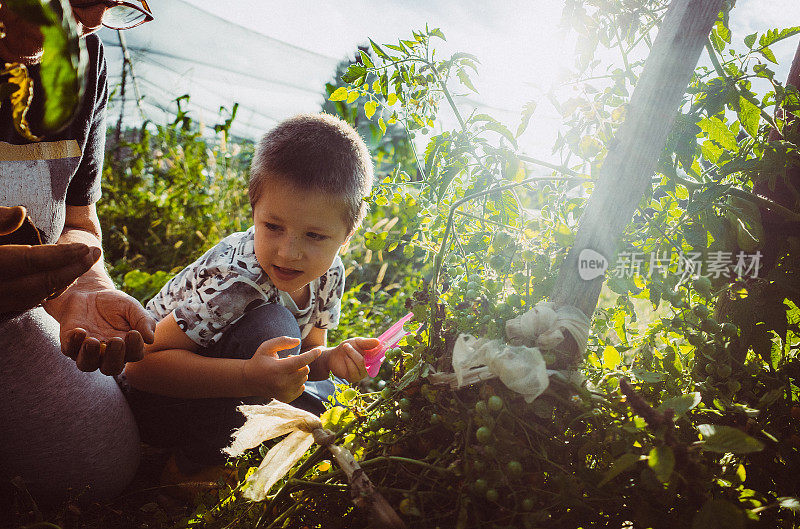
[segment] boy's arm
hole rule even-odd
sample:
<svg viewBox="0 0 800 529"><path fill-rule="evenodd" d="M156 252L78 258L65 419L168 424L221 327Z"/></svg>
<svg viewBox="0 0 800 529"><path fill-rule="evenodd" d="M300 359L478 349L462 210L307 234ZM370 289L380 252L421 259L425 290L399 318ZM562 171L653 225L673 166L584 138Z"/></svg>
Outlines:
<svg viewBox="0 0 800 529"><path fill-rule="evenodd" d="M131 386L144 391L179 398L241 397L252 396L246 393L242 377L244 360L221 359L204 357L195 353L199 346L178 327L174 314L170 314L157 323L154 343L145 348L145 357L136 364L127 364L125 371L126 377Z"/></svg>
<svg viewBox="0 0 800 529"><path fill-rule="evenodd" d="M261 396L286 401L292 400L302 393L308 370L306 365L316 359L319 353L315 351L283 359L278 359L278 351L296 346L297 340L286 337L276 338L263 343L250 360L203 357L195 353L198 347L178 326L172 313L157 324L154 343L146 348L145 358L136 364L128 364L125 372L130 385L141 390L178 398L200 398Z"/></svg>

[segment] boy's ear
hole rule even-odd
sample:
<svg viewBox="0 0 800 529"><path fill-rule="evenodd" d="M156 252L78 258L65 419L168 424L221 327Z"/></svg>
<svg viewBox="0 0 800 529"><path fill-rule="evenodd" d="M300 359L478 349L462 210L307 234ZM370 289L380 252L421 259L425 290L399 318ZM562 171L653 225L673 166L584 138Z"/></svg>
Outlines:
<svg viewBox="0 0 800 529"><path fill-rule="evenodd" d="M356 230L354 227L346 237L344 241L341 245L339 249L340 253L346 253L349 247L349 244L353 235L355 234Z"/></svg>

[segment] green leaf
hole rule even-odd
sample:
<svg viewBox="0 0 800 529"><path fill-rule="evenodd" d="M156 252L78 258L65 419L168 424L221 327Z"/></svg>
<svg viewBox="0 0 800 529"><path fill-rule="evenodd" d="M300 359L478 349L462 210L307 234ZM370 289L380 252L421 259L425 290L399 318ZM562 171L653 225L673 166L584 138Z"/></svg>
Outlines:
<svg viewBox="0 0 800 529"><path fill-rule="evenodd" d="M385 134L386 132L386 124L383 118L380 118L378 122L378 124L382 134Z"/></svg>
<svg viewBox="0 0 800 529"><path fill-rule="evenodd" d="M79 37L69 1L65 0L44 3L39 0L12 0L8 2L9 9L38 26L43 36L43 53L40 65L40 80L44 95L43 115L41 126L45 131L51 133L59 130L70 122L80 102L83 92L87 59L84 43Z"/></svg>
<svg viewBox="0 0 800 529"><path fill-rule="evenodd" d="M796 26L794 27L786 28L782 30L776 29L770 29L759 38L759 45L763 47L769 46L779 41L800 33L800 26Z"/></svg>
<svg viewBox="0 0 800 529"><path fill-rule="evenodd" d="M364 109L367 119L372 119L372 118L376 111L378 106L377 102L373 101L369 101L364 104Z"/></svg>
<svg viewBox="0 0 800 529"><path fill-rule="evenodd" d="M697 124L708 138L720 145L723 148L729 150L736 150L738 145L735 135L720 118L712 116L712 117L702 119Z"/></svg>
<svg viewBox="0 0 800 529"><path fill-rule="evenodd" d="M524 105L521 117L521 122L517 129L516 133L516 137L519 137L527 128L529 124L531 118L537 106L536 101L532 101Z"/></svg>
<svg viewBox="0 0 800 529"><path fill-rule="evenodd" d="M765 47L758 50L766 59L772 62L777 64L777 60L774 54L770 48L766 47Z"/></svg>
<svg viewBox="0 0 800 529"><path fill-rule="evenodd" d="M444 34L439 28L435 28L431 30L430 30L428 34L429 36L433 36L438 37L443 40L446 41L446 39Z"/></svg>
<svg viewBox="0 0 800 529"><path fill-rule="evenodd" d="M602 354L603 366L606 369L612 370L616 368L622 362L622 358L618 350L612 345L607 345L604 350Z"/></svg>
<svg viewBox="0 0 800 529"><path fill-rule="evenodd" d="M349 423L351 420L355 419L354 413L348 408L340 406L335 406L325 411L320 417L320 420L324 428L336 430L340 429L342 425Z"/></svg>
<svg viewBox="0 0 800 529"><path fill-rule="evenodd" d="M758 34L756 33L752 33L744 38L744 42L747 47L751 49L752 49Z"/></svg>
<svg viewBox="0 0 800 529"><path fill-rule="evenodd" d="M366 75L366 69L364 66L357 64L351 64L348 68L346 72L342 77L342 81L346 83L352 84L361 78Z"/></svg>
<svg viewBox="0 0 800 529"><path fill-rule="evenodd" d="M466 86L471 90L476 93L478 93L477 89L474 86L468 75L464 69L460 69L457 71L457 75L462 84Z"/></svg>
<svg viewBox="0 0 800 529"><path fill-rule="evenodd" d="M369 39L372 48L375 52L377 56L383 59L387 59L388 60L390 58L388 54L376 43L371 39Z"/></svg>
<svg viewBox="0 0 800 529"><path fill-rule="evenodd" d="M743 128L747 131L750 136L755 138L757 135L761 116L759 108L749 100L747 98L740 96L739 101L739 109L738 116Z"/></svg>
<svg viewBox="0 0 800 529"><path fill-rule="evenodd" d="M625 453L616 459L597 486L600 487L607 483L623 472L627 470L636 464L640 460L640 456L638 454L630 453Z"/></svg>
<svg viewBox="0 0 800 529"><path fill-rule="evenodd" d="M363 64L366 68L370 68L374 67L374 64L371 59L368 52L364 50L360 50L360 56Z"/></svg>
<svg viewBox="0 0 800 529"><path fill-rule="evenodd" d="M743 511L738 507L727 501L719 499L709 499L697 513L692 522L692 529L744 529L745 525L745 520Z"/></svg>
<svg viewBox="0 0 800 529"><path fill-rule="evenodd" d="M702 448L711 452L741 454L761 451L764 448L763 443L736 428L722 425L700 424L697 428L704 438Z"/></svg>
<svg viewBox="0 0 800 529"><path fill-rule="evenodd" d="M393 106L397 101L397 95L393 93L390 93L387 98L387 103L389 106Z"/></svg>
<svg viewBox="0 0 800 529"><path fill-rule="evenodd" d="M701 403L702 397L700 392L693 392L683 395L665 400L657 407L657 410L663 412L667 409L672 409L676 418L681 417Z"/></svg>
<svg viewBox="0 0 800 529"><path fill-rule="evenodd" d="M348 89L345 87L338 87L329 97L329 101L342 101L348 99Z"/></svg>
<svg viewBox="0 0 800 529"><path fill-rule="evenodd" d="M509 141L516 150L518 146L516 139L512 133L502 124L498 122L494 121L490 121L484 125L484 129L491 130L500 134L509 140Z"/></svg>
<svg viewBox="0 0 800 529"><path fill-rule="evenodd" d="M671 448L667 446L659 446L651 450L648 457L648 464L655 474L658 479L663 483L667 483L674 469L675 463L675 457Z"/></svg>

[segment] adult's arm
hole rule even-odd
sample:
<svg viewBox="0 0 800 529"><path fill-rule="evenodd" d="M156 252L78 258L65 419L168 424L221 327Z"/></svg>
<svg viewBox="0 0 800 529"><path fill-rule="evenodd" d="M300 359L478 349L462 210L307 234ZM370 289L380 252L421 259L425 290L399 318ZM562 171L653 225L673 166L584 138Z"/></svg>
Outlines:
<svg viewBox="0 0 800 529"><path fill-rule="evenodd" d="M143 356L144 343L153 343L156 322L145 310L137 300L115 288L112 280L105 270L104 262L101 257L63 293L55 299L45 302L44 307L61 325L60 335L62 351L75 360L78 368L84 371L93 371L99 368L104 374L111 375L121 373L125 363L140 360ZM66 206L65 225L57 245L84 244L96 252L102 252L100 224L94 204L83 206Z"/></svg>

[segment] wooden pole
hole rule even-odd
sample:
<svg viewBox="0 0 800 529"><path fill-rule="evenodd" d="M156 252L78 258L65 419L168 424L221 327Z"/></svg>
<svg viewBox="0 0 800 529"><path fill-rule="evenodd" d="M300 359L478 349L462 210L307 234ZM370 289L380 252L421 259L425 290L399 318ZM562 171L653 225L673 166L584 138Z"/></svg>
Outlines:
<svg viewBox="0 0 800 529"><path fill-rule="evenodd" d="M642 198L652 187L651 180L658 160L679 109L682 98L710 31L723 4L723 0L674 0L670 5L629 104L627 115L599 171L598 181L581 218L575 242L561 268L551 296L556 303L576 306L589 316L594 312L604 279L604 275L588 280L582 279L579 270L579 258L584 250L592 250L603 256L609 265L613 262L619 240Z"/></svg>

